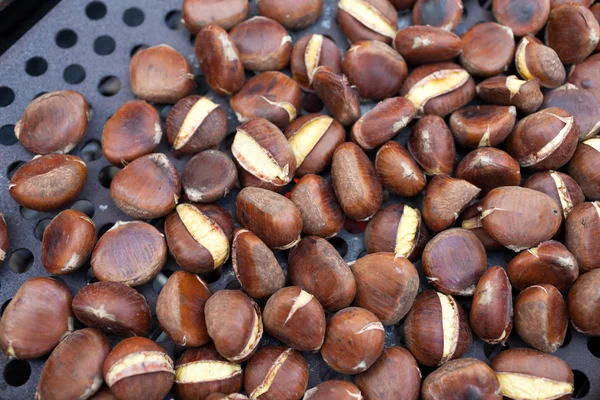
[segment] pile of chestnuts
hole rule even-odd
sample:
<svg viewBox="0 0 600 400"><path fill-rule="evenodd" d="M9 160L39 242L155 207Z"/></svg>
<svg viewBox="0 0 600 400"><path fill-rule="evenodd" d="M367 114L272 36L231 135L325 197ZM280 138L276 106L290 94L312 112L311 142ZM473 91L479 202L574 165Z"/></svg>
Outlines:
<svg viewBox="0 0 600 400"><path fill-rule="evenodd" d="M600 336L600 120L600 14L600 5L588 0L492 0L493 22L477 23L460 36L454 33L463 15L462 0L338 0L336 22L351 45L346 53L326 34L313 33L293 41L288 31L312 26L322 16L322 0L258 0L259 16L249 17L249 0L182 0L183 25L196 36L195 53L201 70L214 95L195 95L194 69L188 59L165 43L139 51L130 62L130 86L137 99L123 104L105 124L101 144L105 158L120 169L110 183L110 193L123 218L99 237L94 221L79 211L66 209L79 195L88 177L85 161L69 153L86 135L91 110L83 95L69 89L48 93L31 102L14 128L20 144L36 156L17 170L7 187L10 195L20 206L37 211L60 211L43 232L41 261L49 276L66 275L89 263L97 280L73 295L60 280L41 276L27 280L16 292L0 318L0 347L5 357L27 360L48 356L36 387L36 399L82 399L161 400L168 394L182 400L257 399L264 400L569 399L576 386L571 366L552 354L563 345L570 324L583 335ZM365 255L347 263L328 240L344 229L364 233ZM502 346L512 334L530 347L501 350L490 363L462 357L475 340ZM155 279L171 254L180 269L168 278L153 310L136 288ZM309 387L306 355L314 351L333 370L348 377ZM159 344L147 338L155 315L163 332L184 351L176 360ZM231 267L241 289L212 290L205 277ZM239 123L226 152L217 150L228 134L228 116L217 97L228 102ZM0 263L9 253L9 226L0 215ZM513 253L507 268L488 264L489 251ZM402 345L386 347L386 331L400 325ZM413 25L398 30L398 11L411 9ZM163 125L153 104L173 104ZM225 199L235 203L235 216L216 203ZM171 153L157 153L164 132ZM164 233L146 221L164 218ZM368 113L360 110L364 101L378 102ZM287 268L280 266L276 251L288 257ZM182 172L174 165L173 158L187 160ZM75 318L86 327L75 331Z"/></svg>

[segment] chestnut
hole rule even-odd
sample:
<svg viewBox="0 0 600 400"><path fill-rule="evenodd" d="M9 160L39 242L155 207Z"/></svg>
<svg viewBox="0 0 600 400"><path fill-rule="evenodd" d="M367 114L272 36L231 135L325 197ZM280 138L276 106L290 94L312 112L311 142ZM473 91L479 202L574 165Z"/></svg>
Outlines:
<svg viewBox="0 0 600 400"><path fill-rule="evenodd" d="M144 336L149 333L151 322L151 311L143 295L132 288L122 283L105 281L107 282L96 282L83 287L74 297L72 305L73 311L78 320L87 326L98 329L110 335L127 337L132 336Z"/></svg>
<svg viewBox="0 0 600 400"><path fill-rule="evenodd" d="M381 100L391 97L398 92L407 74L407 67L405 62L401 55L386 44L378 41L368 40L356 41L344 55L343 71L352 85L356 86L362 99L375 100Z"/></svg>
<svg viewBox="0 0 600 400"><path fill-rule="evenodd" d="M540 89L540 84L538 79L524 80L519 80L515 75L505 76L502 75L490 78L483 81L476 86L476 91L479 96L488 103L497 105L514 106L521 112L525 114L530 114L538 110L544 99L544 97Z"/></svg>
<svg viewBox="0 0 600 400"><path fill-rule="evenodd" d="M443 30L452 31L456 29L460 21L463 14L463 5L462 0L448 0L440 3L435 0L417 0L413 7L412 11L413 21L415 25L429 25L441 27Z"/></svg>
<svg viewBox="0 0 600 400"><path fill-rule="evenodd" d="M66 210L55 216L43 232L42 247L42 264L47 271L54 275L64 275L76 270L88 261L97 240L96 227L93 221L85 214L79 211L73 210Z"/></svg>
<svg viewBox="0 0 600 400"><path fill-rule="evenodd" d="M126 214L134 218L145 219L159 218L171 212L177 204L181 194L181 181L176 167L166 155L161 153L154 153L136 159L116 174L112 180L110 186L111 196L118 208Z"/></svg>
<svg viewBox="0 0 600 400"><path fill-rule="evenodd" d="M458 144L468 149L475 149L479 147L499 147L511 133L515 125L516 119L516 107L510 106L480 105L482 106L468 106L453 112L450 118L450 128Z"/></svg>
<svg viewBox="0 0 600 400"><path fill-rule="evenodd" d="M76 91L66 90L46 93L34 99L26 108L21 118L16 124L14 128L15 135L19 141L26 149L35 154L68 153L82 140L88 127L88 123L92 116L89 105L84 97Z"/></svg>
<svg viewBox="0 0 600 400"><path fill-rule="evenodd" d="M473 331L481 340L491 344L504 344L507 340L512 330L513 309L512 298L511 284L505 270L498 266L493 266L486 271L481 277L478 282L475 290L470 313L470 324Z"/></svg>
<svg viewBox="0 0 600 400"><path fill-rule="evenodd" d="M515 36L520 37L530 34L534 35L542 29L546 23L550 12L550 0L493 0L492 9L494 17L498 22L512 29Z"/></svg>
<svg viewBox="0 0 600 400"><path fill-rule="evenodd" d="M493 22L483 22L473 26L462 36L463 44L463 50L459 57L461 65L470 73L475 76L490 77L506 71L513 60L515 49L514 35L512 31L509 27Z"/></svg>
<svg viewBox="0 0 600 400"><path fill-rule="evenodd" d="M598 44L600 39L600 27L595 17L588 7L588 5L574 4L566 3L552 8L548 20L545 31L545 44L555 50L563 64L570 64L579 63L583 61L594 51Z"/></svg>
<svg viewBox="0 0 600 400"><path fill-rule="evenodd" d="M392 194L402 197L412 197L418 195L425 187L427 183L427 179L425 174L406 148L394 141L388 141L378 151L376 156L375 163L376 172L379 179L383 186ZM400 175L397 171L401 171Z"/></svg>
<svg viewBox="0 0 600 400"><path fill-rule="evenodd" d="M532 393L542 393L545 398L566 400L570 398L574 388L574 377L571 369L566 362L559 358L532 349L518 348L503 351L494 358L492 366L500 383L503 395L513 399L530 398Z"/></svg>
<svg viewBox="0 0 600 400"><path fill-rule="evenodd" d="M359 374L354 377L354 381L360 390L365 399L381 400L390 399L417 400L420 392L421 380L422 376L416 361L412 354L407 350L398 346L393 346L385 349L379 359L366 371Z"/></svg>
<svg viewBox="0 0 600 400"><path fill-rule="evenodd" d="M187 400L204 399L212 393L221 393L228 394L238 392L242 389L243 381L243 373L242 366L238 363L229 362L219 355L213 344L198 348L187 349L176 362L175 369L175 380L173 389L176 395L183 400Z"/></svg>
<svg viewBox="0 0 600 400"><path fill-rule="evenodd" d="M565 243L570 252L575 256L581 273L600 267L600 243L597 239L600 232L600 202L587 202L575 206L567 219L565 227Z"/></svg>
<svg viewBox="0 0 600 400"><path fill-rule="evenodd" d="M536 246L552 238L561 226L562 216L559 205L548 195L534 190L519 187L511 186L496 188L489 192L481 203L481 221L484 229L494 240L511 250L517 252Z"/></svg>
<svg viewBox="0 0 600 400"><path fill-rule="evenodd" d="M346 76L331 69L327 66L321 65L314 69L312 82L314 91L323 102L336 120L345 127L351 125L359 119L361 115L359 93L357 88L351 85ZM353 2L358 0L349 0Z"/></svg>
<svg viewBox="0 0 600 400"><path fill-rule="evenodd" d="M313 236L307 236L300 241L297 246L290 250L288 260L288 272L291 285L298 286L315 297L323 307L325 311L334 312L350 305L354 299L356 291L356 285L354 277L349 267L333 246L325 239Z"/></svg>
<svg viewBox="0 0 600 400"><path fill-rule="evenodd" d="M260 14L273 19L277 21L289 29L302 29L314 24L321 15L323 4L323 0L307 0L300 2L280 0L259 0L257 5Z"/></svg>
<svg viewBox="0 0 600 400"><path fill-rule="evenodd" d="M37 211L49 211L66 206L74 201L82 190L87 178L87 168L85 162L80 158L76 156L57 154L50 154L42 156L37 156L19 168L12 177L8 186L9 195L21 206Z"/></svg>
<svg viewBox="0 0 600 400"><path fill-rule="evenodd" d="M284 133L290 144L296 160L296 176L302 176L308 174L316 174L321 172L330 165L335 149L345 141L346 133L342 125L331 117L319 114L310 114L301 117L292 122L285 131Z"/></svg>
<svg viewBox="0 0 600 400"><path fill-rule="evenodd" d="M391 204L378 211L373 218L367 225L364 235L364 241L365 247L368 253L388 252L394 253L396 257L404 257L412 261L419 258L424 247L430 238L430 235L422 221L421 214L419 210L403 204Z"/></svg>
<svg viewBox="0 0 600 400"><path fill-rule="evenodd" d="M10 241L8 228L3 214L0 213L0 265L4 261L7 253L8 253L10 246Z"/></svg>
<svg viewBox="0 0 600 400"><path fill-rule="evenodd" d="M522 167L529 167L536 170L558 169L568 163L575 152L579 136L578 129L574 122L575 118L569 112L559 108L551 107L537 112L521 119L508 139L506 145L508 153L514 157Z"/></svg>
<svg viewBox="0 0 600 400"><path fill-rule="evenodd" d="M518 74L526 80L538 79L541 86L549 88L556 88L564 83L566 75L566 71L560 59L556 53L552 48L545 46L536 38L532 36L525 36L520 41L515 53L515 63Z"/></svg>
<svg viewBox="0 0 600 400"><path fill-rule="evenodd" d="M377 179L372 163L358 145L350 142L346 142L338 147L334 153L331 168L331 173L333 186L335 193L346 216L357 221L364 221L369 219L375 214L382 204L383 192L381 185Z"/></svg>
<svg viewBox="0 0 600 400"><path fill-rule="evenodd" d="M325 314L321 305L315 297L297 286L289 286L279 290L271 296L264 307L263 316L264 330L287 345L299 351L318 351L324 342L326 323Z"/></svg>
<svg viewBox="0 0 600 400"><path fill-rule="evenodd" d="M416 110L410 101L402 97L392 97L382 101L360 118L353 126L351 132L351 138L365 150L371 150L392 139L403 129L409 124L416 114ZM383 74L379 76L387 76Z"/></svg>
<svg viewBox="0 0 600 400"><path fill-rule="evenodd" d="M229 240L224 230L218 222L214 220L200 208L192 204L179 204L173 213L169 215L165 221L165 234L169 248L178 264L185 270L196 273L205 273L212 272L227 261L230 251Z"/></svg>
<svg viewBox="0 0 600 400"><path fill-rule="evenodd" d="M465 180L482 189L481 194L484 195L496 187L509 186L519 186L521 180L521 176L519 163L508 154L501 150L491 147L482 147L468 153L461 161L457 168L456 177Z"/></svg>
<svg viewBox="0 0 600 400"><path fill-rule="evenodd" d="M600 270L593 270L580 276L575 282L569 291L568 300L568 305L571 322L577 331L589 336L600 336L600 321L598 318L598 304L600 304Z"/></svg>
<svg viewBox="0 0 600 400"><path fill-rule="evenodd" d="M177 345L192 347L203 346L210 341L205 322L204 308L206 301L213 294L209 285L195 274L185 271L176 271L169 278L159 294L156 304L156 315L161 328Z"/></svg>
<svg viewBox="0 0 600 400"><path fill-rule="evenodd" d="M528 287L517 296L514 306L514 322L516 331L523 340L530 346L538 350L548 353L553 353L563 344L568 327L569 320L567 307L560 291L554 286L547 284L541 284Z"/></svg>
<svg viewBox="0 0 600 400"><path fill-rule="evenodd" d="M186 164L182 176L182 182L183 192L189 201L203 203L210 203L225 197L232 191L236 184L238 177L236 166L233 162L226 154L219 151L211 149L199 153L192 157Z"/></svg>
<svg viewBox="0 0 600 400"><path fill-rule="evenodd" d="M548 284L552 285L561 291L565 290L576 280L579 275L578 263L574 255L560 242L551 240L542 243L536 247L523 251L511 260L507 267L507 272L511 282L512 286L519 290L523 290L530 286L544 284Z"/></svg>
<svg viewBox="0 0 600 400"><path fill-rule="evenodd" d="M462 52L463 46L463 42L461 38L455 34L444 29L434 26L413 25L404 28L398 31L393 42L394 47L409 64L418 65L452 60Z"/></svg>
<svg viewBox="0 0 600 400"><path fill-rule="evenodd" d="M308 383L308 366L302 354L292 349L279 346L265 346L258 350L248 363L244 375L244 388L251 399L272 400L297 400L305 393Z"/></svg>
<svg viewBox="0 0 600 400"><path fill-rule="evenodd" d="M431 239L424 248L421 261L423 270L428 281L435 289L449 295L469 296L475 293L477 283L486 270L487 257L483 245L474 233L462 228L453 228L440 233Z"/></svg>
<svg viewBox="0 0 600 400"><path fill-rule="evenodd" d="M244 227L257 235L268 247L278 250L290 249L299 242L302 229L302 217L298 209L292 201L281 195L265 189L248 187L241 190L236 199L236 212L238 220Z"/></svg>
<svg viewBox="0 0 600 400"><path fill-rule="evenodd" d="M293 78L304 91L312 92L312 81L315 69L320 65L328 66L334 73L341 73L342 69L342 61L340 51L336 43L330 37L320 34L309 34L298 39L294 45L291 56L290 64Z"/></svg>
<svg viewBox="0 0 600 400"><path fill-rule="evenodd" d="M493 251L502 250L505 248L492 238L483 228L481 217L481 209L480 202L475 202L465 209L465 210L461 215L461 227L469 230L475 234L485 247L487 251Z"/></svg>
<svg viewBox="0 0 600 400"><path fill-rule="evenodd" d="M137 52L131 60L129 68L131 88L134 94L141 99L151 102L173 104L182 98L191 94L196 86L192 67L184 56L173 48L166 44L161 44Z"/></svg>
<svg viewBox="0 0 600 400"><path fill-rule="evenodd" d="M229 32L231 39L237 48L242 63L245 69L259 71L280 70L286 67L289 62L292 50L292 40L285 28L275 20L261 16L255 16L238 24ZM264 2L269 0L261 0Z"/></svg>
<svg viewBox="0 0 600 400"><path fill-rule="evenodd" d="M142 285L152 280L164 266L167 256L167 245L163 236L155 227L147 223L139 221L131 221L127 222L119 221L106 232L98 241L93 251L91 259L91 267L96 278L101 281L119 282L133 287Z"/></svg>
<svg viewBox="0 0 600 400"><path fill-rule="evenodd" d="M205 400L248 400L248 397L240 393L233 393L228 395L220 393L214 393L205 398Z"/></svg>
<svg viewBox="0 0 600 400"><path fill-rule="evenodd" d="M395 325L407 314L415 299L419 286L419 275L413 264L406 257L395 257L393 252L369 254L360 258L352 265L352 271L354 275L357 289L354 304L375 314L384 325Z"/></svg>
<svg viewBox="0 0 600 400"><path fill-rule="evenodd" d="M103 382L102 366L111 349L110 342L102 333L94 329L88 328L76 331L65 338L54 350L44 365L37 384L35 395L36 399L75 399L88 398L98 391Z"/></svg>
<svg viewBox="0 0 600 400"><path fill-rule="evenodd" d="M478 196L482 190L465 180L450 177L446 175L436 175L430 182L427 188L423 199L422 210L423 219L427 225L429 229L435 233L440 232L454 225L459 216L474 199Z"/></svg>
<svg viewBox="0 0 600 400"><path fill-rule="evenodd" d="M227 133L228 123L226 114L222 107L211 100L210 98L193 95L182 98L178 101L168 113L166 121L166 131L168 142L172 146L174 153L178 155L183 153L187 154L199 152L211 148L217 148Z"/></svg>
<svg viewBox="0 0 600 400"><path fill-rule="evenodd" d="M584 195L581 189L574 179L568 175L560 172L552 171L539 172L531 176L524 182L523 187L539 191L548 195L560 206L562 213L566 221L569 214L575 206L585 201Z"/></svg>
<svg viewBox="0 0 600 400"><path fill-rule="evenodd" d="M239 166L239 176L244 187L253 186L274 190L280 190L291 181L296 169L297 162L291 146L277 126L262 118L255 118L239 126L235 135L231 148L234 159Z"/></svg>
<svg viewBox="0 0 600 400"><path fill-rule="evenodd" d="M409 152L415 160L421 167L427 175L434 175L443 174L450 175L453 171L456 158L456 151L453 136L444 119L436 115L427 115L416 123L409 134L407 143Z"/></svg>
<svg viewBox="0 0 600 400"><path fill-rule="evenodd" d="M289 124L295 120L300 111L302 104L302 93L298 84L292 79L280 72L276 71L267 71L259 74L253 77L246 82L239 92L233 95L230 100L231 107L236 114L237 118L240 123L244 123L253 118L263 118L271 122L280 129L285 129Z"/></svg>
<svg viewBox="0 0 600 400"><path fill-rule="evenodd" d="M389 1L379 0L339 0L338 4L337 19L339 27L350 43L354 43L361 40L377 40L389 44L394 39L398 22L398 15L394 7Z"/></svg>
<svg viewBox="0 0 600 400"><path fill-rule="evenodd" d="M97 392L89 399L92 400L118 400L115 395L111 392L109 387L105 385L103 385L98 392Z"/></svg>
<svg viewBox="0 0 600 400"><path fill-rule="evenodd" d="M581 89L570 83L568 83L547 93L542 104L542 108L558 107L573 114L577 126L579 131L579 140L582 141L592 137L600 131L600 102L589 92Z"/></svg>
<svg viewBox="0 0 600 400"><path fill-rule="evenodd" d="M593 0L550 0L550 4L552 9L562 4L568 3L572 3L584 5L589 8L594 2Z"/></svg>
<svg viewBox="0 0 600 400"><path fill-rule="evenodd" d="M299 180L290 193L290 198L298 208L302 217L303 223L303 233L327 238L335 236L343 227L345 219L344 215L329 183L319 175L310 174L304 176Z"/></svg>
<svg viewBox="0 0 600 400"><path fill-rule="evenodd" d="M467 71L456 64L449 62L430 64L417 67L408 75L399 93L413 103L419 115L431 114L443 117L469 103L475 97L475 84L473 79Z"/></svg>
<svg viewBox="0 0 600 400"><path fill-rule="evenodd" d="M431 290L426 290L418 295L404 323L404 331L407 348L420 364L427 366L439 366L452 359L459 358L470 346L472 342L472 335L469 327L467 315L461 306L450 296Z"/></svg>
<svg viewBox="0 0 600 400"><path fill-rule="evenodd" d="M142 156L156 152L160 143L163 134L159 115L156 109L145 101L141 100L132 100L121 106L108 120L103 128L101 145L104 156L114 165L123 166Z"/></svg>
<svg viewBox="0 0 600 400"><path fill-rule="evenodd" d="M73 332L74 319L71 307L72 298L68 288L60 281L45 277L36 277L27 280L21 285L4 311L0 320L0 346L5 356L22 360L31 360L50 353L63 339Z"/></svg>
<svg viewBox="0 0 600 400"><path fill-rule="evenodd" d="M114 347L105 360L103 366L104 379L112 392L119 398L133 399L160 400L164 398L170 390L174 380L174 370L173 361L163 347L149 339L141 337L133 337L122 341Z"/></svg>
<svg viewBox="0 0 600 400"><path fill-rule="evenodd" d="M382 353L384 346L385 332L382 324L373 312L357 307L349 307L337 312L329 321L327 325L325 340L321 349L321 355L326 363L334 370L344 374L353 375L366 371L374 364Z"/></svg>
<svg viewBox="0 0 600 400"><path fill-rule="evenodd" d="M329 380L321 383L313 388L306 391L303 400L352 400L357 399L361 400L363 398L360 390L353 384L349 382L341 380Z"/></svg>
<svg viewBox="0 0 600 400"><path fill-rule="evenodd" d="M181 9L182 21L186 29L195 35L204 27L213 24L218 25L224 29L229 30L248 17L250 11L249 0L234 0L224 3L220 0L184 0Z"/></svg>
<svg viewBox="0 0 600 400"><path fill-rule="evenodd" d="M500 383L494 371L486 364L479 360L471 358L465 358L450 361L426 377L423 382L422 394L423 400L441 400L459 398L483 398L491 400L501 400L503 399Z"/></svg>
<svg viewBox="0 0 600 400"><path fill-rule="evenodd" d="M242 288L249 296L259 299L267 298L285 286L285 276L283 271L273 253L261 239L251 232L246 229L238 229L234 235L232 250L232 262L235 275Z"/></svg>
<svg viewBox="0 0 600 400"><path fill-rule="evenodd" d="M212 295L206 302L204 307L205 319L208 333L220 355L232 362L238 363L249 359L256 350L263 333L263 325L260 310L257 304L240 290L221 290Z"/></svg>
<svg viewBox="0 0 600 400"><path fill-rule="evenodd" d="M244 83L245 78L244 69L238 49L225 29L217 25L208 25L200 30L196 36L195 47L195 51L200 67L204 73L208 85L219 95L230 95L238 91Z"/></svg>
<svg viewBox="0 0 600 400"><path fill-rule="evenodd" d="M594 54L589 57L584 61L582 63L573 65L570 70L567 82L572 83L578 87L591 93L600 103L600 75L598 75L600 58L600 55Z"/></svg>
<svg viewBox="0 0 600 400"><path fill-rule="evenodd" d="M600 136L596 136L579 143L567 167L568 174L577 182L587 199L596 201L600 199Z"/></svg>

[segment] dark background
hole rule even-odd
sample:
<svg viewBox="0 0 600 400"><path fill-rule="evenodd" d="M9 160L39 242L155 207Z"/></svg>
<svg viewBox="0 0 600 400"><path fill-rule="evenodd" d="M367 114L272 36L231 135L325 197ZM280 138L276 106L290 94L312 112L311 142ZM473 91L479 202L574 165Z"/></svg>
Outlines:
<svg viewBox="0 0 600 400"><path fill-rule="evenodd" d="M0 56L26 32L55 6L61 0L0 0Z"/></svg>

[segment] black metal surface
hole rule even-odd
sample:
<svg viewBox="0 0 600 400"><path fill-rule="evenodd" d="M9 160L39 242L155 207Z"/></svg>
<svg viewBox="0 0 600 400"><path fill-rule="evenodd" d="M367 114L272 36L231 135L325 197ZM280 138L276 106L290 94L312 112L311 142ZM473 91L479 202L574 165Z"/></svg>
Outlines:
<svg viewBox="0 0 600 400"><path fill-rule="evenodd" d="M49 275L40 264L41 236L46 225L56 213L39 213L20 208L10 197L7 189L9 178L18 166L34 157L16 142L13 127L30 101L42 93L62 89L75 89L85 96L94 112L86 137L71 153L84 157L88 167L88 181L74 206L91 216L101 234L117 221L131 219L117 209L111 198L107 187L114 169L102 156L99 143L104 123L122 104L134 98L129 86L129 63L132 52L139 47L167 43L181 52L188 58L198 74L198 93L204 94L209 91L201 76L193 49L193 38L180 24L179 7L182 0L137 0L87 1L63 0L0 58L0 212L5 214L11 237L11 246L7 259L0 267L0 301L2 312L20 285L31 277ZM575 372L576 398L600 399L600 380L597 373L600 361L600 340L587 338L570 329L569 340L555 354L567 361ZM0 399L26 399L33 398L38 377L45 358L32 361L0 360ZM292 33L294 41L309 32L328 33L345 52L348 45L335 23L336 1L327 0L322 16L316 24L308 29ZM491 19L490 0L466 0L463 20L458 29L459 34L477 22ZM344 230L332 241L348 262L355 260L364 250L362 234L353 234ZM349 379L327 368L319 354L305 354L310 370L309 388L327 379ZM153 310L158 292L172 271L179 269L171 257L162 273L151 283L139 288ZM476 339L465 355L489 362L501 350L501 346L490 346ZM93 279L89 265L62 279L74 294ZM227 262L220 277L210 279L213 290L239 287L231 269L231 264ZM150 337L166 347L176 358L183 350L175 347L154 323ZM403 344L401 329L389 326L386 330L386 345ZM488 265L507 265L514 253L493 253L489 255ZM236 120L225 99L210 93L211 97L228 111L231 133L235 132ZM235 191L219 203L235 215L233 202ZM508 342L508 347L526 347L514 332ZM277 256L283 267L287 267L287 252L278 252ZM402 13L400 27L410 24L410 14ZM164 121L170 106L157 106ZM173 160L181 172L187 159ZM405 144L408 131L403 131L396 140ZM164 136L160 151L170 154ZM419 205L421 198L406 200L406 204ZM458 299L468 310L470 299ZM163 220L151 221L161 230ZM232 141L226 139L222 146L225 151ZM273 338L265 338L265 343L277 343ZM374 104L363 104L364 113ZM397 203L403 199L393 198L386 201ZM421 272L422 287L428 286ZM424 376L431 371L423 369Z"/></svg>

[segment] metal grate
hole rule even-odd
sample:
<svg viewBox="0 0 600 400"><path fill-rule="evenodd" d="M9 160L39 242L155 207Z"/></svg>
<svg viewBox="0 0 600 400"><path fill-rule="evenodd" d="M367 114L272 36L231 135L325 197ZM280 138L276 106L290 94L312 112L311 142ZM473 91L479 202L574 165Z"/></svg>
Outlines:
<svg viewBox="0 0 600 400"><path fill-rule="evenodd" d="M198 73L198 94L210 93L201 75L193 50L193 37L180 25L180 0L123 0L87 1L63 0L0 58L0 188L0 212L5 214L11 237L11 248L7 259L0 268L0 303L2 312L20 285L31 277L48 275L40 263L41 239L44 229L56 213L41 213L21 208L11 199L6 188L11 175L22 164L34 156L17 143L13 127L30 101L42 93L62 89L71 89L81 92L89 102L94 112L86 137L72 152L85 160L88 167L88 180L78 200L73 206L92 217L101 235L117 221L131 219L118 210L110 197L108 186L117 169L101 156L100 139L103 125L119 106L133 98L128 79L130 57L141 48L166 42L185 55ZM565 345L555 353L570 364L575 374L576 398L600 399L600 381L590 382L600 366L600 338L586 338L570 328ZM0 400L33 398L37 381L45 358L32 361L0 360ZM345 52L348 45L335 23L336 1L326 0L322 16L316 24L305 30L291 33L294 40L310 32L328 33ZM458 29L459 35L475 23L491 19L491 0L466 0L463 20ZM362 235L343 230L332 242L348 262L364 253ZM322 360L319 354L305 354L310 370L309 388L327 379L351 379L331 370ZM170 257L164 269L151 283L139 288L153 310L158 293L171 273L179 268ZM83 286L95 279L88 265L70 275L58 278L66 283L74 294ZM474 339L474 343L465 355L489 362L502 349ZM213 290L239 287L229 262L223 268L222 276L208 277ZM173 345L161 331L154 317L150 337L160 343L176 358L183 349ZM403 344L401 329L386 327L386 345ZM514 253L489 253L488 264L505 266ZM209 95L228 111L230 133L235 132L236 120L227 103L227 99ZM235 192L219 203L234 214ZM526 347L513 331L507 347ZM410 25L410 14L401 13L399 27ZM277 256L285 271L287 267L287 253L278 252ZM164 122L170 106L156 106ZM173 160L181 172L187 159ZM405 145L408 132L404 131L396 139ZM221 145L227 151L233 137L229 136ZM159 151L170 154L165 138ZM404 201L416 207L421 197ZM164 219L149 221L161 229ZM459 300L468 311L471 299ZM386 203L398 203L404 200L392 197ZM263 342L270 344L277 342L268 336ZM364 113L374 104L363 104ZM256 4L252 1L252 15L256 14ZM423 369L424 376L432 371ZM420 282L426 282L422 273Z"/></svg>

